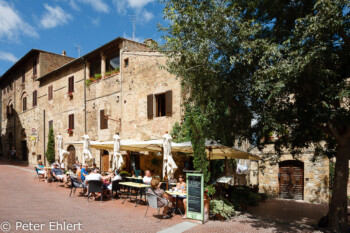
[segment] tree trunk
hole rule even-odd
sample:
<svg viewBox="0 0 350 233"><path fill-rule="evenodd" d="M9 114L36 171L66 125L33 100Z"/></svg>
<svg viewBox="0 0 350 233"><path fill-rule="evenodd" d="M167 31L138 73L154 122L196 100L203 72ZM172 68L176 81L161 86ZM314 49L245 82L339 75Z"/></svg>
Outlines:
<svg viewBox="0 0 350 233"><path fill-rule="evenodd" d="M333 185L332 195L331 200L329 206L329 225L332 232L348 232L347 207L347 187L349 172L349 164L350 146L349 142L342 144L343 143L338 144L337 151L335 167L335 171Z"/></svg>

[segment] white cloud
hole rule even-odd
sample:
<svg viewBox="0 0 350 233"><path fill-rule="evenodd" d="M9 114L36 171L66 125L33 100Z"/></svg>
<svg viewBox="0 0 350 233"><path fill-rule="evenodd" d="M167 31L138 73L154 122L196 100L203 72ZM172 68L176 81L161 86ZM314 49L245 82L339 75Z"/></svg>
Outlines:
<svg viewBox="0 0 350 233"><path fill-rule="evenodd" d="M6 38L10 40L17 40L20 34L22 34L33 37L39 37L39 36L35 29L30 25L24 21L21 17L16 11L13 6L10 6L9 4L2 0L0 0L0 39L2 38Z"/></svg>
<svg viewBox="0 0 350 233"><path fill-rule="evenodd" d="M135 13L140 14L145 6L150 3L154 2L156 0L113 0L113 2L117 9L117 13L125 15L127 12L127 8L131 9L135 11Z"/></svg>
<svg viewBox="0 0 350 233"><path fill-rule="evenodd" d="M99 17L95 18L89 17L89 18L91 21L92 25L97 26L101 25L100 24L100 18Z"/></svg>
<svg viewBox="0 0 350 233"><path fill-rule="evenodd" d="M147 22L154 18L154 17L153 13L150 12L146 10L144 10L142 14L143 21Z"/></svg>
<svg viewBox="0 0 350 233"><path fill-rule="evenodd" d="M75 0L70 0L69 3L69 4L72 8L73 9L77 11L80 11L80 7L76 4Z"/></svg>
<svg viewBox="0 0 350 233"><path fill-rule="evenodd" d="M44 4L44 6L47 11L43 16L41 20L41 26L45 28L54 28L54 27L68 23L68 20L72 19L72 16L64 11L63 9L58 6L54 7L49 6L48 4Z"/></svg>
<svg viewBox="0 0 350 233"><path fill-rule="evenodd" d="M109 6L103 1L105 0L78 0L81 2L86 4L90 4L93 8L95 11L105 13L109 13Z"/></svg>
<svg viewBox="0 0 350 233"><path fill-rule="evenodd" d="M8 52L4 52L0 51L0 60L8 61L14 63L19 60L18 59L18 58L13 55L13 54Z"/></svg>

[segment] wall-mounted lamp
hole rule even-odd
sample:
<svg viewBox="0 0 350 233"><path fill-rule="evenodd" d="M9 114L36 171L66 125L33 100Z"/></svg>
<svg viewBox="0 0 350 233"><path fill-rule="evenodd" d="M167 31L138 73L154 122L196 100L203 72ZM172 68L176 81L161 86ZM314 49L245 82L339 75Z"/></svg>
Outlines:
<svg viewBox="0 0 350 233"><path fill-rule="evenodd" d="M119 101L120 97L118 95L115 100L116 100L117 103L119 103Z"/></svg>

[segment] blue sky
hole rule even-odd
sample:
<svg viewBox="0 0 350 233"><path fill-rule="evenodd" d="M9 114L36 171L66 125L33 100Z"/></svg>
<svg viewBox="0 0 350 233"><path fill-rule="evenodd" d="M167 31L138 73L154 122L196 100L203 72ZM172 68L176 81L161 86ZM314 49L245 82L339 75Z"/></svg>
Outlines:
<svg viewBox="0 0 350 233"><path fill-rule="evenodd" d="M163 6L156 0L5 0L0 0L0 75L4 73L19 59L27 53L30 49L34 48L56 53L60 53L65 49L68 56L74 57L78 57L77 44L81 46L81 56L119 36L132 39L132 24L130 21L130 15L137 15L138 21L136 27L135 40L141 42L150 37L161 43L161 34L157 29L157 23L165 24L162 14Z"/></svg>

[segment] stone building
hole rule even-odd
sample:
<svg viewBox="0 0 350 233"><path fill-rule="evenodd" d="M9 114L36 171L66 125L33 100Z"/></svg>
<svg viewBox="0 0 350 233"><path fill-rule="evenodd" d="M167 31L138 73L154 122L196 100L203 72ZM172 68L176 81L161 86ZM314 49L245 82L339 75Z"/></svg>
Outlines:
<svg viewBox="0 0 350 233"><path fill-rule="evenodd" d="M249 164L250 170L247 183L259 186L259 192L268 194L271 197L301 200L317 203L328 203L329 199L329 159L324 157L313 159L313 150L306 150L299 156L293 157L290 153L286 152L278 159L277 156L272 145L268 145L263 151L253 150L253 153L258 155L264 160L257 161L250 161Z"/></svg>
<svg viewBox="0 0 350 233"><path fill-rule="evenodd" d="M39 83L36 79L73 60L74 59L63 55L55 54L36 49L32 49L7 71L2 76L0 80L1 96L1 135L0 150L4 156L8 156L10 148L14 146L17 152L16 159L26 161L37 155L37 144L40 140L38 133L39 127L39 105L38 101Z"/></svg>
<svg viewBox="0 0 350 233"><path fill-rule="evenodd" d="M55 136L62 135L65 149L70 152L65 161L69 166L77 159L82 162L82 146L70 144L70 142L81 141L84 134L89 135L91 140L98 140L103 141L112 140L113 135L118 131L122 139L144 140L159 139L166 131L170 131L175 122L181 122L181 107L182 101L180 80L160 67L165 64L166 59L163 55L151 50L146 44L138 43L120 37L76 59L72 59L65 56L55 55L65 59L63 63L54 66L51 59L39 59L42 70L36 77L30 80L36 85L29 88L37 90L37 106L28 114L19 119L18 124L24 124L21 128L30 133L20 136L28 144L29 158L23 157L21 152L17 154L24 160L28 159L29 164L35 164L38 158L38 154L45 155L49 127L53 129ZM155 153L146 153L126 152L124 156L126 161L126 169L151 169L160 175L161 169L162 157ZM111 151L92 149L93 161L105 171L111 166ZM180 173L187 158L174 155ZM11 105L6 94L1 102ZM5 126L2 135L10 133ZM13 100L20 101L19 96L13 96ZM19 70L16 65L9 70ZM3 147L3 151L8 151L9 147ZM8 71L3 78L10 80L7 76ZM2 121L3 125L7 125L7 121ZM21 147L16 144L16 149ZM36 134L31 136L32 131Z"/></svg>

